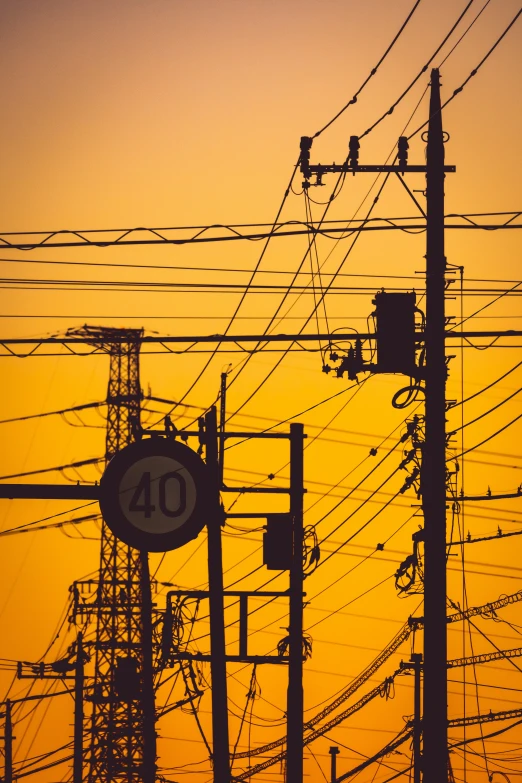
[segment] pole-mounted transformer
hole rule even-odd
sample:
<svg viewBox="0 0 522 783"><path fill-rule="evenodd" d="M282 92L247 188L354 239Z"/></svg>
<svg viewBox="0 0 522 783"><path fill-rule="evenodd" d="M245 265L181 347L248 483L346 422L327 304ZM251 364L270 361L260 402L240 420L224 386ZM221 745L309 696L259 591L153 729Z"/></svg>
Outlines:
<svg viewBox="0 0 522 783"><path fill-rule="evenodd" d="M290 569L293 555L293 524L291 514L269 514L267 518L265 530L263 537L263 562L267 569L281 571Z"/></svg>
<svg viewBox="0 0 522 783"><path fill-rule="evenodd" d="M399 373L413 377L416 371L415 352L416 343L415 330L416 296L415 292L395 293L381 291L376 294L372 303L375 304L376 342L377 362L372 371L379 373Z"/></svg>
<svg viewBox="0 0 522 783"><path fill-rule="evenodd" d="M364 362L361 339L356 337L354 343L342 358L336 352L330 353L330 359L335 362L340 361L339 366L335 368L336 377L342 377L346 371L349 380L356 380L359 373L363 372L401 374L414 378L422 378L423 370L416 362L416 351L418 347L419 337L416 332L415 315L420 312L416 306L416 292L393 292L379 291L371 302L376 306L372 314L376 327L376 361ZM322 371L329 372L333 369L325 364Z"/></svg>

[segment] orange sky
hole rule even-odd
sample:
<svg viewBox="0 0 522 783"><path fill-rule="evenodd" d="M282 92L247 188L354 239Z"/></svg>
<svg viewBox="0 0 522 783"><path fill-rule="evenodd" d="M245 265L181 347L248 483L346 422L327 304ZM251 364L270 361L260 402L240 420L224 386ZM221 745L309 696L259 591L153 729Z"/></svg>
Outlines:
<svg viewBox="0 0 522 783"><path fill-rule="evenodd" d="M260 222L274 219L299 151L299 138L321 128L354 93L383 52L411 8L410 1L349 3L338 0L259 0L110 2L9 0L0 7L1 65L2 232ZM411 536L421 520L411 519L380 553L346 577L346 573L413 514L411 493L392 506L307 582L306 627L324 619L313 631L314 655L305 668L305 714L347 684L387 643L420 601L419 595L399 600L391 580L359 600L358 595L393 573L411 547ZM483 68L445 112L446 159L458 169L446 179L447 214L520 210L520 20ZM211 334L223 331L239 300L237 293L46 291L4 287L0 337L53 335L84 323L137 327L160 334ZM60 620L72 581L97 570L96 526L83 525L79 541L55 530L1 538L0 657L35 661L44 654ZM184 246L0 251L4 278L148 281L188 283L247 283L248 273L195 271L194 267L252 270L261 251L259 242ZM372 468L371 458L356 467L406 416L389 405L404 377L373 376L344 409L351 392L302 416L310 439L337 416L306 451L307 509L334 483L351 488ZM360 134L391 105L438 45L466 4L423 0L403 36L356 104L313 144L312 162L343 161L349 135ZM108 373L107 358L40 357L24 360L1 358L8 376L1 390L2 420L105 398ZM329 326L365 329L373 292L386 284L423 287L422 281L393 281L380 275L413 275L424 270L424 235L384 232L361 237L342 272L376 277L342 279L342 283L370 290L326 297ZM92 410L81 417L89 427L73 427L58 416L3 425L2 476L103 456L105 422ZM261 428L300 412L349 385L322 373L319 353L291 353L236 420L239 426ZM354 766L357 753L373 754L403 726L403 716L412 714L412 685L406 676L398 681L394 700L375 702L313 745L316 760L306 751L305 780L318 783L329 775L328 745L342 742L339 772ZM447 233L447 261L464 268L468 287L510 288L520 277L518 232L453 231ZM475 606L519 589L521 539L515 538L466 548L468 602ZM521 482L520 421L465 461L465 487L468 494L513 491ZM209 781L209 766L192 717L176 710L158 724L160 763L172 780ZM493 0L442 68L443 99L462 83L519 9L515 0ZM65 744L71 736L72 700L60 696L31 716L15 715L17 761ZM468 671L466 714L518 707L522 678L512 665L499 662L479 669L479 703ZM142 385L160 397L179 400L203 365L206 355L142 356ZM258 746L284 732L285 672L264 666L258 674L263 698L255 703L251 742ZM249 443L230 452L226 474L228 483L254 483L286 463L284 448ZM361 162L382 162L390 153L428 83L425 74L397 110L361 143ZM516 347L464 352L464 395L472 395L521 360ZM463 529L477 536L519 529L522 518L519 500L467 506ZM156 577L191 588L206 580L205 548L200 539L165 557ZM235 581L261 563L259 530L242 536L233 530L224 538L226 581ZM0 501L3 530L67 510L63 501ZM280 301L280 294L250 294L232 331L261 333ZM280 354L263 352L252 359L228 397L233 412L266 376ZM223 350L185 402L204 408L216 397L220 372L232 361L234 369L245 356ZM296 270L307 247L306 237L271 242L262 270ZM518 328L522 311L512 295L468 322L471 329ZM270 651L284 632L283 605L258 612L251 628L273 625L251 638L255 651ZM335 219L352 219L374 178L350 177L330 213ZM465 431L465 447L473 446L517 416L517 397ZM468 422L520 387L520 370L465 406ZM383 216L415 215L415 207L397 182L389 182L374 213ZM277 331L296 332L313 309L310 294L287 301ZM239 665L230 667L231 710L240 715L251 673ZM518 628L477 619L477 623L500 647L519 647ZM318 242L319 261L329 273L339 266L348 243ZM380 508L369 502L324 546L324 555ZM27 260L174 266L171 270L31 264ZM461 353L457 345L450 366L448 398L461 399ZM463 714L461 670L450 673L450 717ZM306 513L307 525L315 522L339 500L340 487ZM517 729L487 744L489 754L519 746L522 739ZM454 601L462 601L460 560L450 559L449 592ZM318 526L321 537L359 505L352 499ZM459 30L433 64L438 66L483 5L475 1ZM385 463L354 497L360 502L392 472ZM450 657L471 653L460 626L450 633ZM304 220L303 196L290 195L282 218ZM484 780L483 758L467 755L467 781ZM45 660L55 660L75 636L73 629L60 637ZM269 501L241 499L234 510L281 508ZM410 652L406 644L375 677L389 675ZM424 145L418 135L411 143L410 162L424 162ZM469 315L491 299L466 296L463 313ZM476 631L472 637L474 654L493 649ZM413 130L428 116L425 97L408 129ZM67 766L39 775L43 783L61 780ZM267 579L263 570L240 585L255 590ZM209 695L201 703L203 726L210 733ZM512 623L521 623L517 604L501 614ZM87 468L67 479L95 480L99 474ZM326 202L334 180L310 195ZM406 475L401 472L382 491L395 493ZM455 778L463 780L463 758L454 755ZM283 781L278 766L257 779ZM448 314L460 316L460 299L447 301ZM260 283L279 284L282 276L263 274ZM410 177L409 187L423 190L423 176ZM10 695L25 693L28 684L16 681ZM373 780L384 781L391 772L382 765ZM459 411L448 413L451 428L460 424ZM64 481L54 473L35 477L39 481ZM375 765L359 776L361 783L372 780ZM239 721L231 715L231 736L235 742ZM181 425L199 412L184 408ZM286 590L284 575L273 585ZM341 614L328 614L351 601ZM4 694L12 675L4 673Z"/></svg>

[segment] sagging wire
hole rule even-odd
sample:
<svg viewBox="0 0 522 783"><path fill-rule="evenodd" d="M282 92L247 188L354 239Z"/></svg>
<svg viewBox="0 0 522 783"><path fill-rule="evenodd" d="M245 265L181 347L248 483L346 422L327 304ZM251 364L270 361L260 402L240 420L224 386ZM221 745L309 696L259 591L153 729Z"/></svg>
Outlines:
<svg viewBox="0 0 522 783"><path fill-rule="evenodd" d="M285 205L292 187L293 181L299 166L299 158L293 168L290 180L284 194L272 226L272 230L266 239L265 243L254 268L252 272L248 283L223 334L227 335L249 291L255 277L260 267L270 242L274 230ZM184 402L184 401L193 390L202 377L212 361L219 349L220 344L218 344L195 379L177 403L168 413L169 416L178 405ZM165 418L163 417L155 424L159 424ZM248 355L247 360L251 357Z"/></svg>
<svg viewBox="0 0 522 783"><path fill-rule="evenodd" d="M261 696L261 689L257 679L257 667L255 663L253 666L244 709L242 714L238 732L231 756L231 764L233 764L237 751L246 717L247 712L250 705L251 711L249 724L252 725L252 713L255 700ZM249 739L249 748L250 746L250 737Z"/></svg>
<svg viewBox="0 0 522 783"><path fill-rule="evenodd" d="M314 311L318 334L320 334L319 311L319 307L316 297L315 279L317 275L319 283L326 332L329 333L329 325L326 307L322 277L317 245L317 237L313 234L309 247L311 279L314 301ZM305 188L304 192L306 219L312 224L313 220L310 202L309 190ZM319 343L320 347L322 362L324 366L324 352L321 343ZM315 256L316 270L314 270L314 254Z"/></svg>

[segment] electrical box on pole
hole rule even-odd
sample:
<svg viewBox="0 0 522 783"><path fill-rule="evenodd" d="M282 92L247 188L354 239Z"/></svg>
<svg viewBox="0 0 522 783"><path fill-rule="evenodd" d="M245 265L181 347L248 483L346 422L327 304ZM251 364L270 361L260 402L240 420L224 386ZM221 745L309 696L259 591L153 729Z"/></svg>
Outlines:
<svg viewBox="0 0 522 783"><path fill-rule="evenodd" d="M293 534L292 519L289 514L272 514L267 516L266 530L263 536L263 562L268 570L287 570L291 569L293 548Z"/></svg>
<svg viewBox="0 0 522 783"><path fill-rule="evenodd" d="M390 293L381 290L375 296L373 301L375 305L376 337L377 362L373 372L384 373L400 373L413 376L416 368L415 355L416 342L415 329L416 293L412 292Z"/></svg>

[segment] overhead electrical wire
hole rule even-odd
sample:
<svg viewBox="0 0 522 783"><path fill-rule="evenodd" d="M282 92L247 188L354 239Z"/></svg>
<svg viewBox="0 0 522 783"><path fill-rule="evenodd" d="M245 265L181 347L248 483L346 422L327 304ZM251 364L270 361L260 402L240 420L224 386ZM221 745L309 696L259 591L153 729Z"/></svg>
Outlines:
<svg viewBox="0 0 522 783"><path fill-rule="evenodd" d="M16 244L2 238L12 235L8 232L0 235L0 242L4 242L4 250L27 250L69 247L96 247L175 244L180 245L204 242L243 241L260 241L267 239L282 237L292 237L314 233L337 241L339 234L345 238L357 231L399 230L412 234L422 233L426 230L424 225L409 224L401 225L398 220L420 220L419 216L404 218L373 218L367 226L350 228L346 225L346 221L324 221L327 222L341 222L345 224L342 228L333 227L321 229L316 226L308 226L303 221L293 220L280 223L271 231L252 234L243 234L233 230L231 226L221 226L232 234L206 238L200 236L201 232L194 236L181 239L172 239L158 235L159 229L147 228L138 228L123 230L114 228L113 232L123 231L125 237L135 232L145 232L153 235L154 239L130 240L122 241L123 237L102 242L89 239L87 235L102 233L107 230L92 229L85 232L85 237L74 231L50 232L41 242ZM514 220L520 217L521 212L479 213L445 216L464 220L466 224L445 224L446 230L460 230L471 229L493 231L507 229L522 229L522 224L514 224ZM472 220L473 215L474 216L512 215L502 223L494 224L480 224ZM46 243L50 235L58 233L72 235L78 238L77 242ZM15 236L26 236L32 234L46 232L15 232ZM300 229L281 231L281 229L294 225L304 226ZM178 226L162 230L168 231L185 230ZM14 262L24 263L23 259L8 259ZM148 268L147 265L136 264L136 268ZM375 221L385 225L375 226L371 225ZM205 231L216 227L206 225ZM347 224L362 222L354 219ZM165 268L160 265L149 268ZM337 198L338 192L332 198ZM28 258L25 263L31 263Z"/></svg>
<svg viewBox="0 0 522 783"><path fill-rule="evenodd" d="M439 45L428 60L415 77L385 113L371 125L359 136L359 140L363 138L373 131L386 117L391 115L397 107L411 90L424 73L427 71L429 66L437 56L454 32L466 14L469 9L473 4L474 0L469 0L464 9Z"/></svg>
<svg viewBox="0 0 522 783"><path fill-rule="evenodd" d="M92 290L113 291L112 286L128 286L128 292L133 292L136 287L144 287L139 289L151 293L173 292L193 287L193 292L235 293L248 288L253 293L264 293L269 294L285 292L289 287L285 284L212 283L176 282L133 281L127 280L112 281L108 280L79 280L12 278L2 278L0 283L18 284L31 290L62 290L58 287L63 285L63 290L73 290L76 285L81 290L93 286ZM373 294L375 293L375 286L336 285L322 285L328 292ZM323 274L319 268L308 283L298 285L292 282L292 293L314 295L315 278L320 278ZM499 293L499 289L480 287L470 288L463 289L462 295L472 297L493 295ZM507 290L500 289L500 297L520 294L516 290L522 283L518 283L514 288ZM409 286L388 286L387 290L392 292L397 291L402 292L411 290ZM419 295L423 295L425 291L417 286L416 290ZM127 291L127 289L119 288L115 291ZM328 274L334 278L335 273ZM318 302L316 310L320 306Z"/></svg>
<svg viewBox="0 0 522 783"><path fill-rule="evenodd" d="M310 729L338 707L359 689L411 635L413 628L410 624L406 623L379 655L363 672L359 677L354 679L350 685L345 689L325 708L312 719L306 722L306 727ZM258 747L252 751L251 755L263 754L284 744L285 737ZM481 607L473 608L467 612L457 612L458 619L466 619L470 612L480 613ZM238 754L238 758L245 754ZM519 601L521 595L517 594ZM452 615L447 619L452 619Z"/></svg>
<svg viewBox="0 0 522 783"><path fill-rule="evenodd" d="M365 87L376 74L378 70L389 54L392 50L404 31L420 3L420 0L417 0L414 4L403 23L381 57L360 86L353 96L350 101L343 106L332 119L327 122L323 127L314 134L312 138L317 138L339 118L349 107L357 102L359 96Z"/></svg>
<svg viewBox="0 0 522 783"><path fill-rule="evenodd" d="M442 46L446 42L447 38L449 37L462 18L462 17L470 6L472 4L473 0L471 0L471 1L466 7L463 13L459 18L457 21L456 25L454 26L448 35L448 36L443 42L443 43L439 49L437 51L434 56L436 56L436 55ZM272 373L277 367L280 363L284 357L281 357L281 359L272 370L265 380L265 381L268 380L268 379ZM245 402L244 404L248 404L246 403L249 402L253 395L251 395ZM243 370L245 365L242 366L241 371ZM426 70L428 63L425 67L424 70ZM257 393L257 390L255 390L254 394ZM370 129L369 130L376 126L375 125ZM242 408L238 409L241 410L241 409ZM367 134L362 134L365 135ZM276 314L277 316L277 311ZM389 113L391 113L390 111ZM382 117L381 119L383 119ZM366 131L368 132L370 131ZM323 298L322 296L321 298ZM420 77L420 74L419 75ZM393 111L393 108L392 109ZM379 121L380 123L380 120ZM334 190L335 192L335 189Z"/></svg>
<svg viewBox="0 0 522 783"><path fill-rule="evenodd" d="M469 75L464 81L442 105L441 107L441 111L460 94L469 82L479 71L484 64L499 45L522 13L522 9L520 9L505 29L475 68L471 71ZM428 123L429 118L411 134L408 137L409 140L422 130Z"/></svg>
<svg viewBox="0 0 522 783"><path fill-rule="evenodd" d="M106 402L93 402L80 405L73 406L54 411L49 411L33 414L9 418L0 420L0 424L12 423L29 420L41 418L49 416L60 415L70 412L74 412L93 408L97 408L106 404Z"/></svg>
<svg viewBox="0 0 522 783"><path fill-rule="evenodd" d="M522 282L518 282L515 286L502 293L491 301L470 315L465 317L458 323L452 326L451 332L456 329L464 323L466 322L494 304L505 296L515 292L522 284Z"/></svg>
<svg viewBox="0 0 522 783"><path fill-rule="evenodd" d="M438 66L439 70L441 69L444 64L449 58L460 44L478 20L489 4L492 0L486 0L483 6L476 15L464 32L439 64Z"/></svg>
<svg viewBox="0 0 522 783"><path fill-rule="evenodd" d="M304 330L316 311L318 306L324 302L325 295L329 292L337 275L342 269L347 258L352 251L360 235L360 230L355 236L349 248L325 289L321 294L319 302L315 301L314 309L301 328L300 333ZM308 241L308 247L300 263L297 272L287 290L265 330L265 334L267 334L278 315L283 304L291 290L292 286L304 264L308 255L311 251L312 244L314 237ZM234 413L227 420L238 414L258 392L279 366L287 354L287 349L263 380ZM344 175L340 174L335 184L330 197L326 205L318 225L322 225L330 207L344 181ZM381 186L361 224L362 229L371 218L371 214L377 203L389 176L387 174ZM233 378L231 384L235 381L244 370L249 361L248 357L247 360ZM365 202L378 179L377 177L355 214L353 218ZM413 117L418 107L418 104L405 126L407 126Z"/></svg>
<svg viewBox="0 0 522 783"><path fill-rule="evenodd" d="M496 405L471 420L467 421L463 424L456 428L451 430L449 434L453 434L479 421L490 414L498 409L511 400L520 393L522 392L522 387L514 392Z"/></svg>
<svg viewBox="0 0 522 783"><path fill-rule="evenodd" d="M496 409L496 408L497 407L499 406L494 406L496 407L493 409L490 410L492 410ZM21 474L19 475L23 475L25 474ZM478 444L481 445L483 444ZM484 415L486 415L485 413ZM480 416L479 418L481 418ZM470 423L472 423L471 421ZM508 424L507 426L509 426ZM493 437L492 435L491 437ZM29 475L28 473L27 475ZM488 1L489 1L490 0L488 0ZM468 27L468 29L469 29L469 28ZM507 400L506 399L506 401L507 401ZM501 404L502 404L502 403L501 402ZM488 439L489 441L489 438ZM485 442L485 441L484 440L484 442Z"/></svg>
<svg viewBox="0 0 522 783"><path fill-rule="evenodd" d="M83 467L89 465L94 465L99 464L104 461L104 458L89 458L91 459L81 460L58 466L22 472L0 476L0 481L5 481L9 479L17 478L35 475L52 472L61 472L69 468Z"/></svg>
<svg viewBox="0 0 522 783"><path fill-rule="evenodd" d="M458 459L467 454L475 450L497 436L510 427L515 423L521 418L522 418L522 414L520 414L514 418L514 419L492 434L487 437L483 440L477 444L464 450L464 451L459 454L455 456L450 457L450 459Z"/></svg>
<svg viewBox="0 0 522 783"><path fill-rule="evenodd" d="M481 395L490 389L498 383L503 380L507 377L522 365L522 361L516 364L501 376L480 390L471 395L466 398L456 402L451 406L450 410L463 405Z"/></svg>
<svg viewBox="0 0 522 783"><path fill-rule="evenodd" d="M228 334L242 306L246 296L262 263L264 257L268 248L271 236L269 235L266 239L265 243L253 270L248 284L243 293L225 330L224 335ZM199 382L210 365L219 349L219 343L211 354L203 367L199 372L195 379L179 400L178 405L182 403L193 390ZM289 182L278 210L273 225L274 227L278 221L290 192L293 181L299 165L299 161L297 161L293 169ZM167 415L171 414L177 406L174 406Z"/></svg>
<svg viewBox="0 0 522 783"><path fill-rule="evenodd" d="M277 369L287 355L288 349L287 349L265 377L251 393L227 420L228 421L240 412L256 395ZM301 328L299 334L303 332L306 327L323 301L325 296L329 291L335 279L335 274L321 294L312 311ZM265 329L265 335L275 320L284 302L292 289L292 282L286 293L278 306L274 315ZM372 203L366 217L370 217L372 211L377 203L388 178L389 177L385 177L384 181ZM354 239L337 270L338 272L342 268L348 256L351 252L360 234L359 232ZM304 263L313 241L309 240L308 248L298 268L298 272ZM246 361L233 379L234 382L244 370L246 366ZM324 218L331 204L330 200L327 206L323 213ZM342 178L338 178L334 191L338 184Z"/></svg>
<svg viewBox="0 0 522 783"><path fill-rule="evenodd" d="M325 296L329 293L337 275L342 269L362 232L358 231L339 265L319 298L319 302L315 302L314 308L306 320L300 331L304 330L317 311L317 307L323 303ZM287 352L284 352L281 357L264 379L241 405L232 416L237 415L251 400L268 380L282 362ZM371 218L372 213L389 178L387 173L361 224L360 228L364 227ZM329 200L326 205L318 225L321 226L336 195L338 188L343 182L343 174L340 174L334 186ZM378 174L356 212L354 218L372 191L380 176ZM286 298L286 294L265 330L265 335L275 320ZM309 239L308 248L298 268L299 273L311 248L313 242ZM420 104L420 100L409 118L404 128L403 134L414 116ZM248 360L242 366L234 381L242 371L243 373ZM387 160L394 154L392 149ZM289 287L291 291L292 282ZM475 0L470 0L470 4Z"/></svg>

